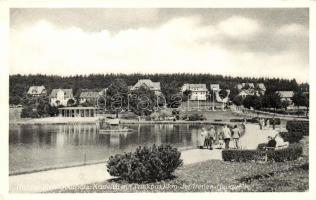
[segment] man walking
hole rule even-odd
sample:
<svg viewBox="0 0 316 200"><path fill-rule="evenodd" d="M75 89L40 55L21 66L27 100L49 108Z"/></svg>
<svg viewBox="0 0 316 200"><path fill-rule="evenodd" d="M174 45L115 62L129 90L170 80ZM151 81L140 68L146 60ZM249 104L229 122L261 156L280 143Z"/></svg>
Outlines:
<svg viewBox="0 0 316 200"><path fill-rule="evenodd" d="M212 150L213 148L213 141L215 140L215 136L216 132L214 128L214 126L211 126L209 131L208 134L208 141L209 149Z"/></svg>
<svg viewBox="0 0 316 200"><path fill-rule="evenodd" d="M224 125L223 131L222 129L225 145L225 149L228 149L229 148L229 144L231 137L231 132L229 128L228 129L227 125Z"/></svg>
<svg viewBox="0 0 316 200"><path fill-rule="evenodd" d="M238 149L239 149L239 140L241 133L240 135L240 131L237 125L235 125L233 131L232 129L233 134L232 132L232 137L234 141L235 148Z"/></svg>

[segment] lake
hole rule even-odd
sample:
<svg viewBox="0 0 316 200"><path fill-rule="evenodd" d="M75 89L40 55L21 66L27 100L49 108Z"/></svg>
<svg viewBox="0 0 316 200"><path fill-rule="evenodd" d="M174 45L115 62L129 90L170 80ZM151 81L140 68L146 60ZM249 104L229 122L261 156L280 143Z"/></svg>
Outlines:
<svg viewBox="0 0 316 200"><path fill-rule="evenodd" d="M119 153L134 151L140 145L149 145L154 143L159 144L170 144L179 148L197 146L198 134L201 129L201 125L178 124L136 125L127 125L127 127L135 130L131 133L120 134L116 133L108 134L99 134L96 124L79 124L45 125L15 125L11 124L9 134L9 170L10 174L22 172L74 165L95 162L105 160L111 155Z"/></svg>

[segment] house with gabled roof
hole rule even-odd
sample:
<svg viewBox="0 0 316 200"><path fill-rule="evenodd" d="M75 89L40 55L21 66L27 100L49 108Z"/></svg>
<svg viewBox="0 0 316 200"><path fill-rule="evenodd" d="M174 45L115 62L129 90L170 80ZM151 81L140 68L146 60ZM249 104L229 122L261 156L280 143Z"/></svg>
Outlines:
<svg viewBox="0 0 316 200"><path fill-rule="evenodd" d="M73 90L71 89L53 89L49 97L51 106L70 106L74 104L75 102L75 100L73 94Z"/></svg>
<svg viewBox="0 0 316 200"><path fill-rule="evenodd" d="M292 91L276 91L277 95L278 93L281 99L281 101L287 101L292 102L292 97L294 96L294 92Z"/></svg>
<svg viewBox="0 0 316 200"><path fill-rule="evenodd" d="M149 79L140 79L136 84L130 87L130 89L131 91L139 89L141 87L145 87L149 89L149 90L154 92L156 96L161 94L161 89L160 82L154 82Z"/></svg>
<svg viewBox="0 0 316 200"><path fill-rule="evenodd" d="M80 94L80 104L86 103L90 103L95 105L99 96L100 96L100 92L88 90L83 90Z"/></svg>
<svg viewBox="0 0 316 200"><path fill-rule="evenodd" d="M181 91L183 92L187 90L191 92L189 100L199 100L203 101L207 100L208 91L206 85L207 84L189 84L187 83L182 86Z"/></svg>
<svg viewBox="0 0 316 200"><path fill-rule="evenodd" d="M28 90L27 94L33 96L45 96L47 95L47 91L45 87L46 86L41 85L43 86L31 86Z"/></svg>

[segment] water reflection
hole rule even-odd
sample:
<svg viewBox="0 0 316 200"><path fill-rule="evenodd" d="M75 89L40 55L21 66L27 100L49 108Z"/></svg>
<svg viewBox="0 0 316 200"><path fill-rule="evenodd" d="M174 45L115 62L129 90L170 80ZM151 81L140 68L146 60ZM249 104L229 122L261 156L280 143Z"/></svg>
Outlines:
<svg viewBox="0 0 316 200"><path fill-rule="evenodd" d="M69 124L67 125L10 125L9 146L10 168L10 172L22 170L35 169L79 163L106 159L111 155L124 152L133 151L138 145L149 145L154 143L158 144L167 143L177 147L197 146L198 133L201 127L198 125L184 125L168 124L146 125L128 125L135 132L119 134L115 133L111 134L99 134L96 124Z"/></svg>

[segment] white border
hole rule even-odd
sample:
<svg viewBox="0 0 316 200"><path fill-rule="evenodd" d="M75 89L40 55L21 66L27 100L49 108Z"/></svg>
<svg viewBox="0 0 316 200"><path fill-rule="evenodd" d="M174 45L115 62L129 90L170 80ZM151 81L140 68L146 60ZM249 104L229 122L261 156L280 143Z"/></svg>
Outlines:
<svg viewBox="0 0 316 200"><path fill-rule="evenodd" d="M309 192L297 193L136 193L130 194L126 193L120 194L12 194L8 193L8 101L9 57L8 59L9 39L9 8L44 8L48 7L61 8L67 7L70 8L95 8L99 7L108 8L121 8L125 7L138 8L152 8L156 7L165 8L200 8L204 7L225 8L278 8L287 7L291 8L300 7L310 7L310 52L316 52L315 46L315 42L316 16L316 2L304 0L285 0L281 1L277 0L218 0L102 0L72 0L11 0L0 0L0 109L1 113L0 120L1 133L0 142L0 156L1 160L0 165L0 199L50 199L54 200L59 199L99 199L109 198L130 199L137 199L141 198L148 199L159 199L163 198L176 199L190 199L195 198L206 199L210 198L215 199L269 199L272 195L274 199L312 199L312 194L315 193L315 171L310 166L310 188ZM311 122L315 117L315 111L313 103L316 101L315 84L313 77L315 73L315 55L313 58L313 53L310 53L310 77L311 95L310 112ZM311 166L314 166L315 145L316 141L315 128L314 124L310 122L310 160Z"/></svg>

